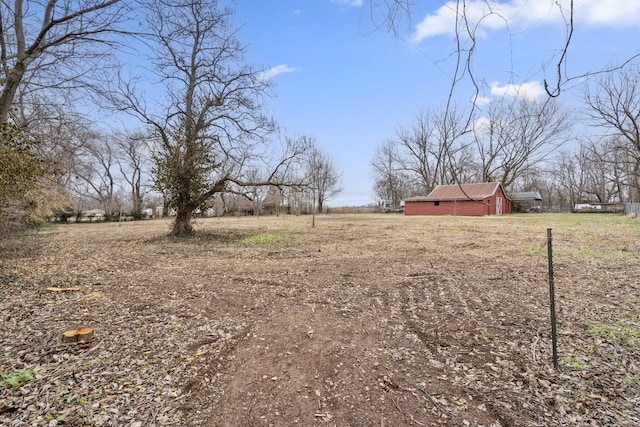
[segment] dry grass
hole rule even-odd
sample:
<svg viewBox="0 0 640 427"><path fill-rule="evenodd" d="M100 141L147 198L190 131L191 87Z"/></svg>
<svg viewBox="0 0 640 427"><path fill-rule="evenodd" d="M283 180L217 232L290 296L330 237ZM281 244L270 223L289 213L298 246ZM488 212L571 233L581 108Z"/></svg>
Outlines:
<svg viewBox="0 0 640 427"><path fill-rule="evenodd" d="M169 223L164 220L117 224L84 224L47 227L39 233L1 241L0 371L7 381L0 389L0 424L7 425L229 425L640 425L640 266L640 221L614 215L517 215L477 218L443 217L406 217L394 214L318 215L314 229L310 217L225 218L198 220L196 239L167 238ZM549 334L546 229L552 227L559 326L560 371L552 370ZM97 340L88 344L61 344L61 332L81 326L94 327ZM80 291L46 292L48 286L79 287Z"/></svg>

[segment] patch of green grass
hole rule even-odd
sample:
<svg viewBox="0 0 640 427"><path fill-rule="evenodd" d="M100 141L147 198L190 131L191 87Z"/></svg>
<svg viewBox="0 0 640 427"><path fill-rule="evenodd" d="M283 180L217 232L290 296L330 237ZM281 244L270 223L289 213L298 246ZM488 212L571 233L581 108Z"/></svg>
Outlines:
<svg viewBox="0 0 640 427"><path fill-rule="evenodd" d="M629 386L636 387L640 384L640 382L638 379L638 378L630 376L625 376L624 380Z"/></svg>
<svg viewBox="0 0 640 427"><path fill-rule="evenodd" d="M607 254L601 251L590 249L586 249L584 250L580 250L575 253L575 257L578 258L592 259L599 258L604 258Z"/></svg>
<svg viewBox="0 0 640 427"><path fill-rule="evenodd" d="M94 359L86 361L83 364L84 368L85 367L99 366L105 363L104 362L102 359L98 358L99 359Z"/></svg>
<svg viewBox="0 0 640 427"><path fill-rule="evenodd" d="M58 412L54 411L46 414L45 415L45 420L50 421L51 421L56 418Z"/></svg>
<svg viewBox="0 0 640 427"><path fill-rule="evenodd" d="M563 356L564 357L561 357L562 362L563 362L575 370L582 370L586 367L572 356Z"/></svg>
<svg viewBox="0 0 640 427"><path fill-rule="evenodd" d="M630 346L635 346L640 345L640 327L634 324L628 325L619 323L614 326L610 326L599 323L592 323L587 326L586 332L591 336L616 343L624 343Z"/></svg>
<svg viewBox="0 0 640 427"><path fill-rule="evenodd" d="M587 260L588 261L611 262L637 262L639 253L631 251L612 248L608 249L596 248L592 248L572 250L571 248L563 248L558 252L560 257L564 256L568 258L581 261Z"/></svg>
<svg viewBox="0 0 640 427"><path fill-rule="evenodd" d="M33 380L34 376L32 371L27 369L21 369L8 373L0 372L0 378L2 383L6 383L13 387L17 387L26 382Z"/></svg>
<svg viewBox="0 0 640 427"><path fill-rule="evenodd" d="M86 396L84 396L82 397L77 399L73 402L72 403L80 405L86 405L90 403L90 397Z"/></svg>
<svg viewBox="0 0 640 427"><path fill-rule="evenodd" d="M78 405L87 405L91 403L101 396L101 389L98 389L93 391L90 395L83 396L73 400L73 401L68 403ZM66 399L68 400L69 396L67 394Z"/></svg>
<svg viewBox="0 0 640 427"><path fill-rule="evenodd" d="M262 244L269 243L276 243L282 240L283 236L279 234L271 233L260 233L262 234L251 235L244 238L242 240L243 243L258 243Z"/></svg>
<svg viewBox="0 0 640 427"><path fill-rule="evenodd" d="M547 256L547 249L546 245L538 245L536 246L527 246L523 247L522 255L526 256L539 258L537 257L543 257Z"/></svg>

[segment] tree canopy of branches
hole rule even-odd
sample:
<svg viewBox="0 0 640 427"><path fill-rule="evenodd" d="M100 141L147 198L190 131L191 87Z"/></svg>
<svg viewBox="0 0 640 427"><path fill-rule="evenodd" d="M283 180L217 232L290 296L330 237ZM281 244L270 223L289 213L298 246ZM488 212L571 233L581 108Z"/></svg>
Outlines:
<svg viewBox="0 0 640 427"><path fill-rule="evenodd" d="M640 202L640 90L637 86L640 82L640 67L637 66L633 68L623 69L613 73L608 73L588 84L585 95L586 103L590 108L587 113L597 126L604 127L609 135L616 137L626 150L628 159L632 170L629 184L633 190L631 199L636 202Z"/></svg>
<svg viewBox="0 0 640 427"><path fill-rule="evenodd" d="M268 92L269 82L261 78L257 70L243 63L244 50L230 24L231 10L218 8L218 2L203 0L182 1L160 0L148 3L154 72L160 77L167 101L162 107L148 108L131 86L122 87L121 106L142 119L152 130L157 142L154 151L154 171L156 188L164 195L165 205L176 212L171 234L182 235L193 233L191 221L194 211L201 209L217 194L228 192L242 193L250 197L250 186L274 184L283 177L287 162L304 151L304 147L288 145L266 173L264 160L273 147L266 147L266 138L275 128L275 124L262 114L260 101Z"/></svg>
<svg viewBox="0 0 640 427"><path fill-rule="evenodd" d="M325 202L335 197L341 192L340 181L340 176L331 157L314 144L312 146L306 154L306 171L307 179L315 200L315 206L318 212L322 213L325 206Z"/></svg>
<svg viewBox="0 0 640 427"><path fill-rule="evenodd" d="M76 161L73 171L75 178L74 189L76 193L97 203L105 212L108 217L120 211L116 198L116 194L118 187L117 165L116 144L117 139L111 135L89 130L82 135L83 139L82 144L76 152Z"/></svg>
<svg viewBox="0 0 640 427"><path fill-rule="evenodd" d="M148 156L148 149L145 135L141 134L134 134L121 136L116 142L116 154L119 170L130 190L132 208L131 213L134 219L142 219L143 198L144 194L143 185L143 175L146 171Z"/></svg>
<svg viewBox="0 0 640 427"><path fill-rule="evenodd" d="M544 160L568 139L571 123L566 112L561 109L553 99L543 102L536 102L520 98L508 102L502 101L490 106L487 115L478 120L474 129L474 143L481 169L478 181L485 182L499 181L506 187L510 187L527 169L531 165L536 165Z"/></svg>
<svg viewBox="0 0 640 427"><path fill-rule="evenodd" d="M399 208L401 200L414 195L414 184L409 173L399 169L400 154L396 145L393 140L387 140L377 147L373 157L370 163L373 173L374 181L374 192L376 196L383 200L390 200L393 207Z"/></svg>
<svg viewBox="0 0 640 427"><path fill-rule="evenodd" d="M444 109L418 113L412 126L399 128L395 139L385 142L376 152L371 162L374 174L376 193L389 195L389 199L395 200L402 193L404 198L411 194L427 194L437 185L470 182L500 182L508 188L533 166L544 160L570 136L571 125L566 113L561 110L553 100L538 102L517 98L492 105L485 115L477 109L469 125L468 113L449 107Z"/></svg>
<svg viewBox="0 0 640 427"><path fill-rule="evenodd" d="M126 7L118 0L73 0L61 2L56 0L41 2L17 0L13 2L0 2L0 56L2 88L0 94L0 123L4 123L10 116L17 93L27 94L31 91L46 89L50 90L63 89L62 96L68 95L68 90L79 86L83 74L103 61L109 49L102 49L97 46L109 47L108 35L118 33L117 24L124 19Z"/></svg>
<svg viewBox="0 0 640 427"><path fill-rule="evenodd" d="M44 175L51 177L49 135L40 132L43 120L50 120L47 116L43 116L38 107L50 104L61 104L73 97L79 87L91 87L93 83L87 75L103 67L115 40L114 35L120 33L118 26L126 17L127 6L119 0L74 0L64 1L52 0L41 2L16 0L0 3L0 123L2 135L0 142L0 156L3 206L9 198L15 203L34 205L34 198L28 195L38 193ZM49 186L50 197L38 196L41 205L48 199L67 199L53 196L56 191Z"/></svg>
<svg viewBox="0 0 640 427"><path fill-rule="evenodd" d="M465 146L462 139L466 128L466 119L461 111L453 108L440 110L422 111L416 115L413 125L406 127L400 127L396 133L397 155L394 156L399 171L410 174L419 179L417 187L426 192L431 191L438 184L459 182L460 178L459 174L463 169L461 165L465 160Z"/></svg>

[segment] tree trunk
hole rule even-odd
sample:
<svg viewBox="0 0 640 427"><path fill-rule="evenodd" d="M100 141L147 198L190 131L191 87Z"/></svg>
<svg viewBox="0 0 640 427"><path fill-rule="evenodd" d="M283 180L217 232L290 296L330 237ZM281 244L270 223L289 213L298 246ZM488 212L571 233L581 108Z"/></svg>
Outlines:
<svg viewBox="0 0 640 427"><path fill-rule="evenodd" d="M629 192L630 194L630 203L636 203L640 202L640 161L636 160L634 164L634 167L632 179L632 187Z"/></svg>
<svg viewBox="0 0 640 427"><path fill-rule="evenodd" d="M133 214L134 219L138 220L142 219L142 196L141 192L140 183L136 182L132 187L133 210L132 214Z"/></svg>
<svg viewBox="0 0 640 427"><path fill-rule="evenodd" d="M16 92L25 72L25 68L23 63L19 62L7 75L2 92L0 96L0 123L6 123L13 105L13 101Z"/></svg>
<svg viewBox="0 0 640 427"><path fill-rule="evenodd" d="M172 228L171 234L175 236L180 236L191 235L194 231L191 223L192 215L192 209L188 207L180 206L177 209L176 217L173 223Z"/></svg>

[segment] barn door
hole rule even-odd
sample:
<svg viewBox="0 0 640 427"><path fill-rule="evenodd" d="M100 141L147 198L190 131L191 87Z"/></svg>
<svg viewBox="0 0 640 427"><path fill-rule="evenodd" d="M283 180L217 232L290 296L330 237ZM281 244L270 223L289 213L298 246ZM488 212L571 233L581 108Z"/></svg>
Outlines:
<svg viewBox="0 0 640 427"><path fill-rule="evenodd" d="M502 213L502 197L496 197L496 215L501 215Z"/></svg>

